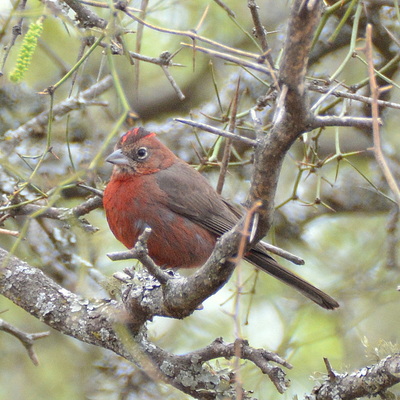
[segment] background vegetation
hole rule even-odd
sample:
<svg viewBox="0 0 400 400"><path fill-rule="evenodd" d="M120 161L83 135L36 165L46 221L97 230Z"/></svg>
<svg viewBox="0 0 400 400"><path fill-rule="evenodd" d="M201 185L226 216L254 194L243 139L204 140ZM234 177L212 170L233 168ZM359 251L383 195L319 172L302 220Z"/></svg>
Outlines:
<svg viewBox="0 0 400 400"><path fill-rule="evenodd" d="M98 284L133 261L110 262L106 253L124 249L109 232L101 206L90 210L85 223L57 218L43 218L43 210L51 206L66 212L94 195L86 187L103 190L112 170L103 161L121 134L134 125L153 130L175 153L201 170L216 187L219 179L226 140L199 128L198 122L227 131L238 86L239 99L235 133L255 139L255 126L249 111L255 110L262 123L263 134L267 136L279 103L271 63L278 77L292 2L259 0L257 12L267 34L268 51L253 30L257 23L246 1L139 1L121 2L20 0L0 5L1 76L0 81L0 189L2 197L0 246L43 272L65 288L86 298L110 298L110 284ZM206 346L220 335L228 342L244 337L252 347L273 350L294 366L286 372L292 383L283 396L289 398L309 393L327 371L322 357L326 357L335 371L350 372L398 352L399 311L398 192L392 190L375 156L371 112L371 94L365 36L368 22L373 26L373 63L381 89L379 113L383 156L396 183L400 174L398 126L400 122L399 60L399 5L391 1L325 1L310 56L306 84L312 114L338 117L336 124L311 130L300 137L286 155L276 195L274 222L266 240L306 259L305 267L282 262L339 300L340 309L327 313L280 283L242 262L227 285L203 303L204 309L182 320L156 318L149 325L149 339L176 355ZM41 364L35 367L18 339L2 332L0 346L0 397L17 399L113 399L190 398L165 383L155 382L132 364L108 351L50 330L50 335L34 343L34 350ZM234 143L222 195L239 204L246 200L252 175L253 147L239 141ZM257 399L282 398L268 378L247 360L237 373L242 384ZM0 307L2 321L28 333L47 331L49 327L1 296ZM232 368L237 360L211 361L212 368ZM79 6L95 14L85 20ZM194 121L191 127L174 118ZM268 62L260 63L257 59L261 54Z"/></svg>

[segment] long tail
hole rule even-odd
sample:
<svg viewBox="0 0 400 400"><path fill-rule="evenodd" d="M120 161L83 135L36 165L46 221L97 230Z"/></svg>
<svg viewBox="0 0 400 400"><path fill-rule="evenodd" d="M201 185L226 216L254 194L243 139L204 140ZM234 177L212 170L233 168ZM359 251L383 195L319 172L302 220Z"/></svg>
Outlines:
<svg viewBox="0 0 400 400"><path fill-rule="evenodd" d="M330 296L306 281L291 271L282 266L266 253L263 247L259 244L248 253L245 258L247 260L263 271L271 275L297 290L320 306L326 309L332 310L339 307L339 304Z"/></svg>

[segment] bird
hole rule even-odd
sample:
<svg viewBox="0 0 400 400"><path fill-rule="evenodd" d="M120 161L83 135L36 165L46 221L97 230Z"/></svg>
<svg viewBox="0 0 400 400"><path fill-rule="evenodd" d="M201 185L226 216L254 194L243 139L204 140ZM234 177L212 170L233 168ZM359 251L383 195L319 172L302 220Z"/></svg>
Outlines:
<svg viewBox="0 0 400 400"><path fill-rule="evenodd" d="M164 269L193 268L201 267L207 260L211 254L219 237L233 228L242 216L238 208L218 194L208 181L202 174L178 157L152 133L141 126L128 131L120 138L111 154L105 160L113 165L113 172L103 194L103 204L108 224L115 237L129 249L133 248L140 235L146 227L151 227L151 233L147 241L148 253L155 263ZM253 265L295 289L323 308L331 310L340 307L338 303L331 297L279 263L269 255L263 244L259 242L249 249L243 258Z"/></svg>

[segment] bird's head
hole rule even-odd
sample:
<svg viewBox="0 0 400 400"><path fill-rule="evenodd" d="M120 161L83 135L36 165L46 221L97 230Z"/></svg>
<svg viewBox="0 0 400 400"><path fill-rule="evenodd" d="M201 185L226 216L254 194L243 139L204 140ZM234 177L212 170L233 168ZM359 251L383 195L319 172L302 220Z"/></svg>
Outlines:
<svg viewBox="0 0 400 400"><path fill-rule="evenodd" d="M106 159L106 161L114 164L114 172L118 173L140 175L155 173L172 165L176 161L176 156L164 145L156 138L156 134L148 131L141 127L126 132L120 139L116 145L114 151Z"/></svg>

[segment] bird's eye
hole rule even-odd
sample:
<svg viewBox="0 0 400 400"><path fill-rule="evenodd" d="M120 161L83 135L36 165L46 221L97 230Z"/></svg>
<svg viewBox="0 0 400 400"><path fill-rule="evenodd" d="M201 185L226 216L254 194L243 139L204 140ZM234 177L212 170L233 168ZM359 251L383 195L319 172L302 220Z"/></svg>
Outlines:
<svg viewBox="0 0 400 400"><path fill-rule="evenodd" d="M146 147L141 147L137 150L137 154L138 160L144 160L148 155L148 151Z"/></svg>

